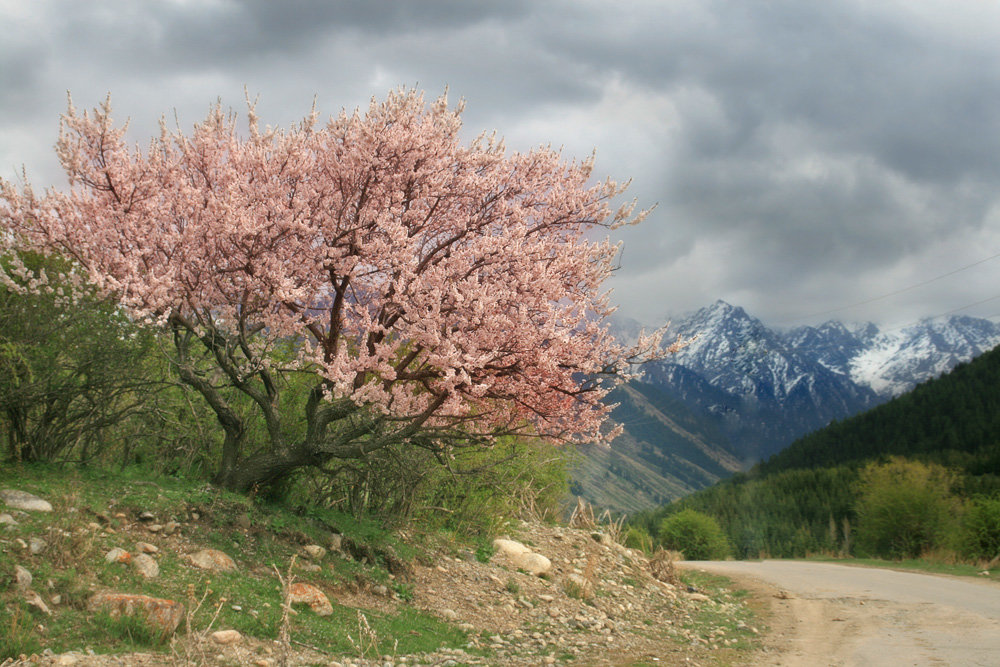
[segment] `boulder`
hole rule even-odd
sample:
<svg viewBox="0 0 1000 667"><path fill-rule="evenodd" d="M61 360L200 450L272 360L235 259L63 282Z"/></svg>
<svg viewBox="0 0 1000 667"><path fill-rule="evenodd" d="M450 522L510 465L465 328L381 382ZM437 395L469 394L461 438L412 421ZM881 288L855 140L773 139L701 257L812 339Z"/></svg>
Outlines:
<svg viewBox="0 0 1000 667"><path fill-rule="evenodd" d="M21 590L27 590L31 587L33 580L32 573L20 565L15 565L14 572L16 587Z"/></svg>
<svg viewBox="0 0 1000 667"><path fill-rule="evenodd" d="M303 547L304 552L311 560L322 560L328 552L323 546L312 544Z"/></svg>
<svg viewBox="0 0 1000 667"><path fill-rule="evenodd" d="M0 500L2 500L11 508L29 511L51 512L53 509L50 503L30 493L14 489L2 489L0 492Z"/></svg>
<svg viewBox="0 0 1000 667"><path fill-rule="evenodd" d="M24 593L26 603L37 608L47 615L52 615L51 611L39 594L32 590L26 590Z"/></svg>
<svg viewBox="0 0 1000 667"><path fill-rule="evenodd" d="M493 541L493 546L496 550L497 554L508 557L519 554L527 553L531 551L528 547L521 543L510 539L498 538Z"/></svg>
<svg viewBox="0 0 1000 667"><path fill-rule="evenodd" d="M0 525L5 525L13 527L19 525L12 515L7 513L0 513Z"/></svg>
<svg viewBox="0 0 1000 667"><path fill-rule="evenodd" d="M232 571L236 569L236 564L228 555L220 551L212 549L204 549L187 556L187 562L192 565L201 569L212 571L221 572Z"/></svg>
<svg viewBox="0 0 1000 667"><path fill-rule="evenodd" d="M184 615L184 605L176 601L145 596L112 592L101 592L94 595L88 600L87 609L91 612L103 611L115 618L125 615L144 619L152 628L159 631L164 638L173 634Z"/></svg>
<svg viewBox="0 0 1000 667"><path fill-rule="evenodd" d="M228 645L238 643L243 638L240 632L236 630L220 630L212 633L210 636L214 643L222 645Z"/></svg>
<svg viewBox="0 0 1000 667"><path fill-rule="evenodd" d="M326 616L333 614L333 608L327 596L320 589L313 585L307 583L299 582L291 585L289 593L289 601L291 605L300 604L307 604L317 615Z"/></svg>
<svg viewBox="0 0 1000 667"><path fill-rule="evenodd" d="M533 552L525 545L517 541L501 538L493 540L493 545L496 550L496 555L505 558L515 567L537 576L543 575L549 572L552 566L551 562L547 557Z"/></svg>
<svg viewBox="0 0 1000 667"><path fill-rule="evenodd" d="M108 563L129 563L132 559L132 555L127 551L121 548L115 547L105 554L104 560Z"/></svg>
<svg viewBox="0 0 1000 667"><path fill-rule="evenodd" d="M156 578L159 574L159 569L158 564L154 558L146 553L139 553L132 560L132 565L140 575L147 579Z"/></svg>
<svg viewBox="0 0 1000 667"><path fill-rule="evenodd" d="M515 555L510 560L516 567L536 576L540 576L548 573L551 569L552 565L550 560L546 557L533 552L528 552Z"/></svg>

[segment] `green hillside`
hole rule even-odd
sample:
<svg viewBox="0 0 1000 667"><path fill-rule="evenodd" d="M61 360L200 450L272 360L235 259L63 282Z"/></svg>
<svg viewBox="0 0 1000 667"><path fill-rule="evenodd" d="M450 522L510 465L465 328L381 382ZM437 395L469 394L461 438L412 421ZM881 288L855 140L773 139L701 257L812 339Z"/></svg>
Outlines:
<svg viewBox="0 0 1000 667"><path fill-rule="evenodd" d="M960 500L996 496L1000 491L1000 347L881 406L808 435L754 468L675 502L636 517L635 522L654 533L662 518L688 508L714 516L728 535L736 557L781 557L802 556L812 552L851 553L853 547L859 475L866 465L896 457L944 466L957 474L953 491Z"/></svg>
<svg viewBox="0 0 1000 667"><path fill-rule="evenodd" d="M995 476L1000 470L1000 348L997 348L939 378L920 385L910 392L872 410L803 437L759 466L759 473L766 475L784 470L852 464L886 455L914 457L959 468L974 476Z"/></svg>

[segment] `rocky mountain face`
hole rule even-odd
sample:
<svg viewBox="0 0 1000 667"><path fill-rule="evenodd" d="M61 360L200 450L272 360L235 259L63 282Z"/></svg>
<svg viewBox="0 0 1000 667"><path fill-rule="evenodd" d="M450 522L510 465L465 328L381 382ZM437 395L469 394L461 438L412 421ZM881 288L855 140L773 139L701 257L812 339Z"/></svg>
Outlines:
<svg viewBox="0 0 1000 667"><path fill-rule="evenodd" d="M958 316L928 319L907 327L883 331L872 323L848 324L835 321L783 331L770 328L741 308L719 301L675 322L668 333L694 339L690 345L667 359L645 365L641 380L617 392L613 400L620 405L613 416L625 426L625 433L607 450L587 449L575 476L577 492L598 504L626 511L681 496L777 452L800 436L873 407L1000 344L1000 326L988 320ZM638 335L639 325L629 320L616 323L615 334L626 341Z"/></svg>
<svg viewBox="0 0 1000 667"><path fill-rule="evenodd" d="M771 329L739 307L719 301L678 322L673 331L696 339L686 348L666 360L648 365L644 372L644 380L681 399L693 412L711 415L732 442L732 448L749 463L780 450L798 436L870 408L1000 344L1000 325L981 319L966 317L930 318L908 327L882 332L872 323L850 325L835 321L783 331Z"/></svg>

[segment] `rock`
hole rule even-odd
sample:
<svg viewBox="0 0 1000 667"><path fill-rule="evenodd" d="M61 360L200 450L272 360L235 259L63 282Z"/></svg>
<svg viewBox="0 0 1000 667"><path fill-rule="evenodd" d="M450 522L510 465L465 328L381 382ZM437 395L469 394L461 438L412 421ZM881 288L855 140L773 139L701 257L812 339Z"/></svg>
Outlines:
<svg viewBox="0 0 1000 667"><path fill-rule="evenodd" d="M140 575L147 579L156 578L159 574L159 568L155 559L146 553L141 553L132 558L132 565Z"/></svg>
<svg viewBox="0 0 1000 667"><path fill-rule="evenodd" d="M112 592L101 592L94 595L88 600L87 609L92 612L104 611L116 619L122 615L142 618L153 628L160 631L161 635L165 638L173 634L184 615L184 605L175 601L151 597L143 595L136 595Z"/></svg>
<svg viewBox="0 0 1000 667"><path fill-rule="evenodd" d="M14 518L11 514L5 513L0 513L0 525L14 526L18 526L19 524Z"/></svg>
<svg viewBox="0 0 1000 667"><path fill-rule="evenodd" d="M705 602L710 601L711 598L701 593L689 593L687 597L692 601L701 602Z"/></svg>
<svg viewBox="0 0 1000 667"><path fill-rule="evenodd" d="M139 514L138 519L143 522L153 522L155 519L155 515L148 511L145 511Z"/></svg>
<svg viewBox="0 0 1000 667"><path fill-rule="evenodd" d="M212 549L204 549L187 556L187 562L196 567L211 571L232 571L236 569L236 564L228 555L220 551Z"/></svg>
<svg viewBox="0 0 1000 667"><path fill-rule="evenodd" d="M131 553L123 549L116 547L107 552L104 559L108 563L129 563L132 559Z"/></svg>
<svg viewBox="0 0 1000 667"><path fill-rule="evenodd" d="M453 610L449 608L441 609L441 614L443 618L450 621L454 621L458 619L458 614Z"/></svg>
<svg viewBox="0 0 1000 667"><path fill-rule="evenodd" d="M518 554L529 553L530 549L522 543L512 540L502 538L498 538L493 541L493 546L496 550L497 554L508 557L508 558Z"/></svg>
<svg viewBox="0 0 1000 667"><path fill-rule="evenodd" d="M51 512L53 509L50 503L30 493L14 489L2 489L0 492L0 500L2 500L11 508L29 511Z"/></svg>
<svg viewBox="0 0 1000 667"><path fill-rule="evenodd" d="M171 535L175 533L179 527L178 523L174 521L170 521L163 525L162 530L162 534L167 536Z"/></svg>
<svg viewBox="0 0 1000 667"><path fill-rule="evenodd" d="M312 573L316 572L320 572L322 570L321 566L315 563L307 562L297 562L297 568L303 571Z"/></svg>
<svg viewBox="0 0 1000 667"><path fill-rule="evenodd" d="M164 527L160 524L155 523L147 525L147 530L152 533L158 533L162 531Z"/></svg>
<svg viewBox="0 0 1000 667"><path fill-rule="evenodd" d="M26 603L37 608L47 615L51 615L51 611L45 603L39 594L31 590L26 590L24 593Z"/></svg>
<svg viewBox="0 0 1000 667"><path fill-rule="evenodd" d="M47 547L47 543L42 539L37 537L29 538L29 550L32 555L37 555L42 553Z"/></svg>
<svg viewBox="0 0 1000 667"><path fill-rule="evenodd" d="M289 593L289 600L290 604L307 604L317 615L326 616L333 614L333 608L327 596L318 588L310 584L300 582L292 584Z"/></svg>
<svg viewBox="0 0 1000 667"><path fill-rule="evenodd" d="M146 554L154 554L159 552L158 547L149 543L143 542L137 542L135 546L137 551Z"/></svg>
<svg viewBox="0 0 1000 667"><path fill-rule="evenodd" d="M327 554L327 550L322 546L311 544L303 547L303 550L308 557L313 560L321 560Z"/></svg>
<svg viewBox="0 0 1000 667"><path fill-rule="evenodd" d="M517 554L511 558L512 563L518 568L523 570L533 575L538 576L548 573L552 566L551 561L546 557L533 552Z"/></svg>
<svg viewBox="0 0 1000 667"><path fill-rule="evenodd" d="M342 535L338 534L331 534L330 539L329 548L334 551L340 551L342 547Z"/></svg>
<svg viewBox="0 0 1000 667"><path fill-rule="evenodd" d="M108 563L128 563L133 559L130 553L120 548L116 547L105 554L104 560Z"/></svg>
<svg viewBox="0 0 1000 667"><path fill-rule="evenodd" d="M33 578L30 571L19 565L15 565L14 572L15 580L15 584L18 589L27 590L32 586Z"/></svg>
<svg viewBox="0 0 1000 667"><path fill-rule="evenodd" d="M222 630L214 632L210 635L213 642L222 645L229 645L237 643L242 640L242 636L240 632L236 630Z"/></svg>

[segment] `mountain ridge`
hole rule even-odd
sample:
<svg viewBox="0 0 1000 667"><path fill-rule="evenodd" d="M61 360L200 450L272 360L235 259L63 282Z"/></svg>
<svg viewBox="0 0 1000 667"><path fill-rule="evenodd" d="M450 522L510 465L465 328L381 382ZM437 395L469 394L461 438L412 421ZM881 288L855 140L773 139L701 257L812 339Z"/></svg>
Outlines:
<svg viewBox="0 0 1000 667"><path fill-rule="evenodd" d="M626 386L638 389L638 394L625 392L624 405L612 414L626 429L607 453L592 449L584 453L585 467L577 491L596 504L630 512L657 498L677 498L773 455L806 434L874 408L978 356L1000 343L1000 326L988 320L963 316L926 318L914 324L883 331L873 323L845 323L836 320L784 330L769 327L742 308L721 300L676 320L668 336L693 339L687 347L665 359L644 365L639 380ZM682 420L697 421L703 443L702 456L688 447L677 417L683 412ZM637 321L621 320L613 324L614 333L625 341L634 339L642 327ZM697 463L686 457L701 458L706 451L713 464ZM623 401L621 391L611 402Z"/></svg>

